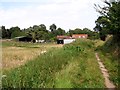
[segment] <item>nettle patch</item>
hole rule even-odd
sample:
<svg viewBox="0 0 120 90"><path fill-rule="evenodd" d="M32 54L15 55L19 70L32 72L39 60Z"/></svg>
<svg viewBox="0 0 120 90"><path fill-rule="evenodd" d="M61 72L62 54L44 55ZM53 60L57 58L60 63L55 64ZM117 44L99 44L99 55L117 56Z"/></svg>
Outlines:
<svg viewBox="0 0 120 90"><path fill-rule="evenodd" d="M71 44L67 45L66 45L62 48L65 50L70 50L79 52L83 52L85 49L83 47L79 46L75 46Z"/></svg>

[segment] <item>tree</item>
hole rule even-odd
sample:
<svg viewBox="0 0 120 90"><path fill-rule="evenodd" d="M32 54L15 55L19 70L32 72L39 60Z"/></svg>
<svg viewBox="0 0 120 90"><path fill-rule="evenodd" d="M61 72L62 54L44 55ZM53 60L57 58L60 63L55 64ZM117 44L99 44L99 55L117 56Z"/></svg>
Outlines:
<svg viewBox="0 0 120 90"><path fill-rule="evenodd" d="M96 20L95 24L96 22L96 28L95 26L96 31L99 31L101 41L102 39L104 42L107 36L108 31L108 27L105 25L109 24L109 23L106 17L101 16Z"/></svg>
<svg viewBox="0 0 120 90"><path fill-rule="evenodd" d="M1 26L1 30L0 28L1 32L1 36L2 38L6 38L7 36L7 32L5 28L5 26Z"/></svg>
<svg viewBox="0 0 120 90"><path fill-rule="evenodd" d="M101 15L96 21L96 25L95 30L98 30L100 32L100 36L110 34L112 34L114 39L115 40L120 42L119 37L120 39L120 1L119 0L111 2L109 2L105 0L104 2L106 5L107 6L102 7L98 5L95 5L96 9Z"/></svg>
<svg viewBox="0 0 120 90"><path fill-rule="evenodd" d="M4 38L9 39L11 38L10 31L10 30L5 28L5 26L1 26L0 33L1 36L0 37Z"/></svg>
<svg viewBox="0 0 120 90"><path fill-rule="evenodd" d="M55 36L60 35L65 35L65 30L61 29L63 28L59 28L54 32L55 34Z"/></svg>
<svg viewBox="0 0 120 90"><path fill-rule="evenodd" d="M34 27L30 27L25 30L27 35L27 37L28 37L32 38L32 42L35 43L36 38L37 34L37 32L34 32L38 30L38 26L36 25L32 26Z"/></svg>
<svg viewBox="0 0 120 90"><path fill-rule="evenodd" d="M83 34L84 33L82 29L77 28L73 30L70 29L69 32L70 37L72 34Z"/></svg>
<svg viewBox="0 0 120 90"><path fill-rule="evenodd" d="M50 25L50 28L51 32L55 31L57 27L55 24L51 24L53 25Z"/></svg>
<svg viewBox="0 0 120 90"><path fill-rule="evenodd" d="M12 32L11 37L12 38L20 36L26 36L25 32L24 32L20 30L21 31L16 31Z"/></svg>
<svg viewBox="0 0 120 90"><path fill-rule="evenodd" d="M44 24L40 24L39 27L40 29L39 30L47 32L49 31L47 30L45 25Z"/></svg>
<svg viewBox="0 0 120 90"><path fill-rule="evenodd" d="M35 40L44 40L42 39L46 40L49 39L48 36L49 33L48 30L47 30L45 25L43 24L39 24L41 25L35 25L32 27L27 28L25 31L27 32L27 36L32 38L32 42L35 42Z"/></svg>
<svg viewBox="0 0 120 90"><path fill-rule="evenodd" d="M51 24L53 25L50 25L49 29L52 31L50 32L51 34L50 33L51 38L55 38L57 34L57 29L56 31L57 27L55 24Z"/></svg>
<svg viewBox="0 0 120 90"><path fill-rule="evenodd" d="M25 32L21 31L19 27L17 25L16 27L11 27L9 30L9 34L11 39L12 38L20 36L24 36L25 34Z"/></svg>
<svg viewBox="0 0 120 90"><path fill-rule="evenodd" d="M16 27L11 27L9 30L10 38L13 38L17 36L15 35L16 34L19 35L20 29L17 25ZM13 33L15 32L15 34Z"/></svg>

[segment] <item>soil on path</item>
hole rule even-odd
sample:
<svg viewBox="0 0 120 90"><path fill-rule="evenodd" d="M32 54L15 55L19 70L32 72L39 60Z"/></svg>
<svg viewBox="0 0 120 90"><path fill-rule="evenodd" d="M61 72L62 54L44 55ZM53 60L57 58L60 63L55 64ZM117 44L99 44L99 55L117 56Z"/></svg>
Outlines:
<svg viewBox="0 0 120 90"><path fill-rule="evenodd" d="M115 86L109 79L109 75L107 70L101 61L98 55L98 53L95 53L95 55L99 65L99 67L102 73L104 78L105 78L105 84L106 88L110 88L114 89L115 87Z"/></svg>

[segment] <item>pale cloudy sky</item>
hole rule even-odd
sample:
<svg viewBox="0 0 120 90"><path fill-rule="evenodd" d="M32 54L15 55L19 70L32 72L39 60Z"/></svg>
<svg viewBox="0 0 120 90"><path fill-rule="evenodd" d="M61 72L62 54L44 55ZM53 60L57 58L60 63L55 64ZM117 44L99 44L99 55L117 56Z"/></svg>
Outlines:
<svg viewBox="0 0 120 90"><path fill-rule="evenodd" d="M55 25L56 23L57 27L60 27L67 31L70 29L80 28L82 29L86 27L86 28L93 29L95 26L95 21L97 18L99 14L95 11L94 7L94 3L98 4L102 4L102 0L0 0L0 26L5 24L6 28L9 28L13 26L19 26L22 30L23 28L27 28L30 26L44 24L48 27L46 28L49 29L49 26L54 23Z"/></svg>

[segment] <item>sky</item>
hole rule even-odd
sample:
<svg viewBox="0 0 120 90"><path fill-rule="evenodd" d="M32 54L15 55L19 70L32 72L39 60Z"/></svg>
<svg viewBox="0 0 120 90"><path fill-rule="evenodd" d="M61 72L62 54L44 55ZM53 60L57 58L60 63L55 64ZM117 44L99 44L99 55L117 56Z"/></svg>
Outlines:
<svg viewBox="0 0 120 90"><path fill-rule="evenodd" d="M69 29L73 29L78 28L82 29L84 28L88 28L92 30L95 26L95 20L98 18L99 14L94 8L94 4L103 4L102 0L0 0L0 26L4 25L7 28L9 28L14 26L18 26L22 29L27 28L31 26L36 25L45 24L48 30L50 25L55 24L59 29L59 27L67 31L69 31Z"/></svg>

